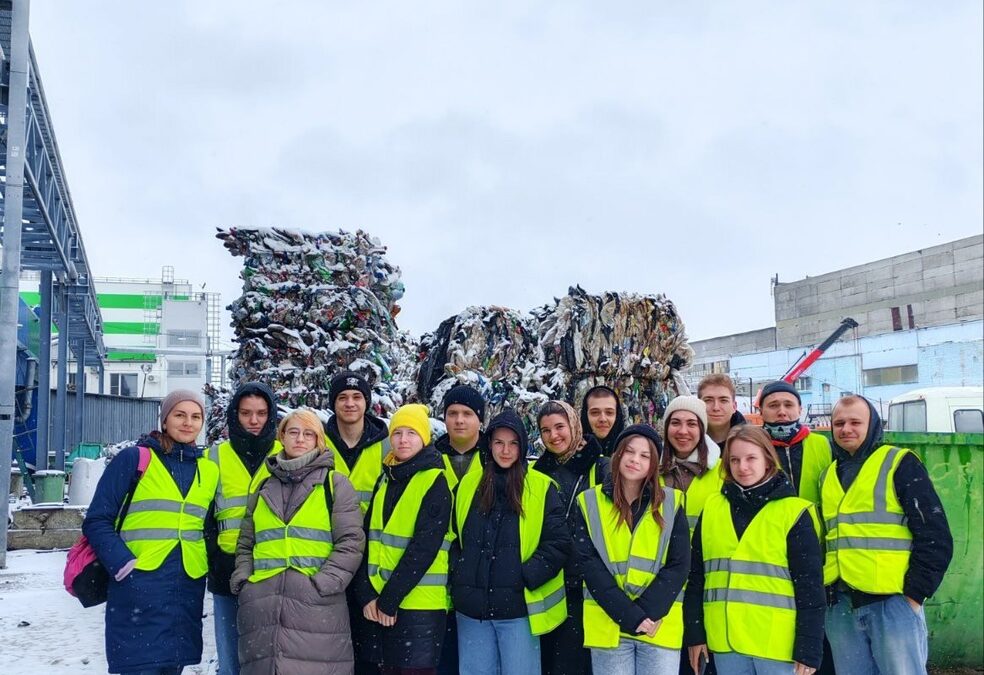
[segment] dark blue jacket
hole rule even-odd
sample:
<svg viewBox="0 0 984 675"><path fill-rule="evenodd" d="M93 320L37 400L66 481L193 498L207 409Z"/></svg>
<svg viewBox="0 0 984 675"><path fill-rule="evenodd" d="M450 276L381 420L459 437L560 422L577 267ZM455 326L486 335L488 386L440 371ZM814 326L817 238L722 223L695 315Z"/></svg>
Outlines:
<svg viewBox="0 0 984 675"><path fill-rule="evenodd" d="M132 570L120 583L114 580L116 573L134 556L115 530L115 521L138 465L139 451L135 446L123 450L110 462L99 482L82 527L83 532L110 575L105 627L106 653L109 671L114 673L198 664L202 654L202 613L205 577L193 580L185 574L179 546L175 548L158 569L151 571ZM140 445L150 447L168 470L183 495L187 493L198 474L197 460L202 454L202 448L176 444L170 453L164 455L157 437L149 436L139 440Z"/></svg>

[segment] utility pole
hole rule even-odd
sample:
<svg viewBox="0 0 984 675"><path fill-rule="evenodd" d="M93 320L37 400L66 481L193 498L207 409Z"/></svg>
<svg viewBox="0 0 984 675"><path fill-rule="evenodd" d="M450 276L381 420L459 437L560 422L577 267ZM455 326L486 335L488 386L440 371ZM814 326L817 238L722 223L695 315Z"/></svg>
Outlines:
<svg viewBox="0 0 984 675"><path fill-rule="evenodd" d="M4 207L2 254L2 270L0 274L0 505L0 568L6 568L10 479L14 423L19 287L23 202L27 95L29 60L29 37L28 24L30 0L12 0L11 49L9 68L9 87L7 125L6 182L4 186Z"/></svg>

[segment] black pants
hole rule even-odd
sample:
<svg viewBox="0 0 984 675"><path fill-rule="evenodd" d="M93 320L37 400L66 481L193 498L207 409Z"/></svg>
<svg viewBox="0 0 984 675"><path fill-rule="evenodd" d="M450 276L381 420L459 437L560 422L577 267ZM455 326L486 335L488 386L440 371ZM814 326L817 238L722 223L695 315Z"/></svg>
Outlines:
<svg viewBox="0 0 984 675"><path fill-rule="evenodd" d="M542 675L592 675L591 665L590 650L583 648L584 641L583 622L583 592L579 583L576 587L567 586L566 590L567 600L568 618L554 630L540 637Z"/></svg>
<svg viewBox="0 0 984 675"><path fill-rule="evenodd" d="M695 675L690 665L689 656L689 650L687 646L682 646L679 670L679 675ZM708 662L707 667L704 672L704 675L717 675L717 673L712 654L709 651L708 656Z"/></svg>
<svg viewBox="0 0 984 675"><path fill-rule="evenodd" d="M459 671L458 664L458 646L456 616L455 611L448 612L447 627L444 639L440 661L437 669L438 675L458 675Z"/></svg>

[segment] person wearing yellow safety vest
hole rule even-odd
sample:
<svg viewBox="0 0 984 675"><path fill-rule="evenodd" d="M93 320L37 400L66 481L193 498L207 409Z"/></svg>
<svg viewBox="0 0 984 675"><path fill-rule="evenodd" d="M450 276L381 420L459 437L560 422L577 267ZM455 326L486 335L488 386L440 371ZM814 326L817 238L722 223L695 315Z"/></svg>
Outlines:
<svg viewBox="0 0 984 675"><path fill-rule="evenodd" d="M825 601L818 523L814 504L796 495L782 470L768 434L757 426L743 425L730 430L721 460L725 478L722 492L709 497L700 516L692 540L691 570L684 600L685 642L688 646L693 673L699 672L699 662L712 651L718 671L732 675L812 675L822 662Z"/></svg>
<svg viewBox="0 0 984 675"><path fill-rule="evenodd" d="M528 440L523 422L513 410L504 410L489 423L487 460L481 472L467 474L457 486L452 524L457 536L452 551L453 568L451 591L457 618L459 649L459 672L466 675L533 675L541 673L540 637L567 619L563 571L571 546L563 505L551 478L527 468L525 458Z"/></svg>
<svg viewBox="0 0 984 675"><path fill-rule="evenodd" d="M683 501L683 493L660 485L658 469L662 449L658 434L652 426L640 424L626 427L615 440L611 477L578 497L580 515L574 534L576 561L584 579L584 644L591 649L593 672L608 675L677 675L683 637L682 590L689 571L690 555L689 531Z"/></svg>
<svg viewBox="0 0 984 675"><path fill-rule="evenodd" d="M552 400L542 405L536 418L541 440L546 450L535 462L534 469L551 477L558 486L570 532L572 533L577 517L577 495L601 483L609 471L610 459L603 456L602 447L592 435L584 434L580 419L571 406L564 401ZM541 661L543 675L575 675L591 673L591 654L583 646L582 608L583 604L582 580L572 558L566 563L564 576L568 609L568 618L553 631L541 636Z"/></svg>
<svg viewBox="0 0 984 675"><path fill-rule="evenodd" d="M264 460L268 475L249 499L236 548L236 565L229 584L238 597L239 659L243 675L282 673L301 675L353 673L354 661L345 591L361 562L365 543L361 510L353 487L346 476L335 470L333 454L326 446L321 420L312 410L300 409L286 415L277 428L282 450Z"/></svg>
<svg viewBox="0 0 984 675"><path fill-rule="evenodd" d="M229 579L235 566L235 549L242 519L245 514L248 496L269 475L264 460L282 449L277 437L277 421L275 397L271 389L260 382L248 382L239 386L231 398L226 411L226 419L229 438L207 449L205 455L219 466L219 483L214 502L206 517L205 539L209 563L208 590L212 593L217 657L217 675L235 675L239 673L237 616L238 600L229 588Z"/></svg>
<svg viewBox="0 0 984 675"><path fill-rule="evenodd" d="M205 406L197 392L177 389L166 396L161 403L161 432L152 432L138 441L138 446L151 449L150 462L143 476L135 484L140 452L137 446L123 449L109 464L100 479L81 529L109 574L105 631L106 653L109 673L180 673L185 666L200 663L202 652L202 621L207 559L203 535L204 520L218 483L218 471L213 463L205 459L195 442L204 424ZM116 521L129 497L129 505L122 523Z"/></svg>
<svg viewBox="0 0 984 675"><path fill-rule="evenodd" d="M419 403L401 406L393 415L389 422L391 450L384 461L384 473L373 494L364 525L368 537L367 552L353 586L354 596L362 606L367 632L360 641L365 652L359 658L379 664L381 673L434 673L440 658L450 604L448 586L452 499L440 455L431 444L430 422L427 408Z"/></svg>
<svg viewBox="0 0 984 675"><path fill-rule="evenodd" d="M776 449L781 466L799 496L816 504L820 504L819 477L832 461L830 444L824 436L811 432L809 427L798 422L802 411L800 394L792 384L780 380L768 384L763 388L759 402L765 431L769 434Z"/></svg>
<svg viewBox="0 0 984 675"><path fill-rule="evenodd" d="M847 396L836 402L831 415L835 460L821 479L821 513L825 528L826 557L823 578L829 589L826 628L838 672L865 675L878 673L925 674L928 654L928 635L923 604L941 584L953 554L953 539L941 501L922 462L912 451L882 443L881 420L874 406L860 396Z"/></svg>

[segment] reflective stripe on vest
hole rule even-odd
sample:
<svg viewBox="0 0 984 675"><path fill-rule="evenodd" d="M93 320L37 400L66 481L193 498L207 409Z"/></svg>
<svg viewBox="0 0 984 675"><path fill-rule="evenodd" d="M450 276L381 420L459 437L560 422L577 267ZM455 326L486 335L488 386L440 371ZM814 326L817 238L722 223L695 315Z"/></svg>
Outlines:
<svg viewBox="0 0 984 675"><path fill-rule="evenodd" d="M376 592L381 593L413 537L420 506L425 496L443 470L435 468L420 471L413 476L394 507L389 520L383 525L383 511L388 482L385 473L370 506L370 526L368 540L368 575ZM450 608L450 597L448 589L449 562L448 557L451 541L450 518L448 530L441 545L421 579L399 605L400 609L437 610L446 610Z"/></svg>
<svg viewBox="0 0 984 675"><path fill-rule="evenodd" d="M442 453L442 457L445 468L445 473L450 489L453 491L458 484L460 480L455 472L449 456ZM472 459L469 463L468 468L464 475L474 472L481 474L482 468L481 462L479 457L480 451L474 450Z"/></svg>
<svg viewBox="0 0 984 675"><path fill-rule="evenodd" d="M270 507L261 489L252 517L254 525L253 568L249 581L254 583L270 578L291 568L310 577L318 572L333 551L333 541L331 527L331 516L327 507L323 483L317 483L289 522L285 523ZM329 471L325 479L330 489L334 490L333 471Z"/></svg>
<svg viewBox="0 0 984 675"><path fill-rule="evenodd" d="M824 583L829 585L840 579L853 588L873 595L901 594L911 552L912 535L894 488L894 476L898 466L909 450L883 445L867 458L846 494L837 475L837 462L833 463L823 476L821 488L826 550L824 569Z"/></svg>
<svg viewBox="0 0 984 675"><path fill-rule="evenodd" d="M703 599L705 625L708 648L714 652L736 652L750 657L792 662L796 623L795 592L788 566L787 536L804 512L808 512L819 529L813 506L809 501L798 497L787 497L768 502L752 519L739 541L736 535L729 502L723 494L708 498L703 510L701 542L704 559L705 589Z"/></svg>
<svg viewBox="0 0 984 675"><path fill-rule="evenodd" d="M590 537L595 550L620 588L633 600L637 599L656 578L666 561L674 522L682 493L670 488L664 488L664 497L659 509L665 523L665 527L659 527L649 508L633 529L626 523L618 523L619 513L611 500L604 493L601 485L578 495L578 502L588 527ZM583 623L586 647L610 649L618 646L620 639L634 639L670 649L680 649L683 639L682 588L665 617L652 617L663 621L655 636L622 633L618 625L598 604L585 586Z"/></svg>
<svg viewBox="0 0 984 675"><path fill-rule="evenodd" d="M136 569L147 571L157 569L175 547L180 545L184 569L190 578L201 578L208 570L203 532L205 515L217 489L218 470L215 464L203 457L196 460L196 476L184 498L165 464L151 450L151 459L146 471L138 483L126 516L120 528L120 537L137 559Z"/></svg>
<svg viewBox="0 0 984 675"><path fill-rule="evenodd" d="M524 477L524 488L522 496L522 513L519 519L519 532L521 561L525 562L531 558L539 545L543 529L547 493L554 481L541 472L528 468ZM524 587L524 596L530 628L533 635L540 635L550 632L567 618L567 608L563 569L561 568L555 576L538 588L532 590ZM462 533L483 473L470 471L462 478L457 492L454 515L458 533Z"/></svg>
<svg viewBox="0 0 984 675"><path fill-rule="evenodd" d="M220 549L227 554L234 554L243 516L245 516L248 498L270 474L265 461L260 464L255 475L251 476L239 456L233 448L229 440L209 447L206 451L206 457L212 460L219 469L219 480L215 498L215 515L218 531L217 543ZM279 441L275 441L267 456L273 456L280 452L282 446Z"/></svg>
<svg viewBox="0 0 984 675"><path fill-rule="evenodd" d="M382 460L390 452L391 446L389 438L383 440L367 447L361 451L356 461L354 468L350 468L340 452L338 452L330 438L326 438L326 445L333 451L336 470L348 477L354 488L364 515L368 510L372 494L382 472Z"/></svg>

